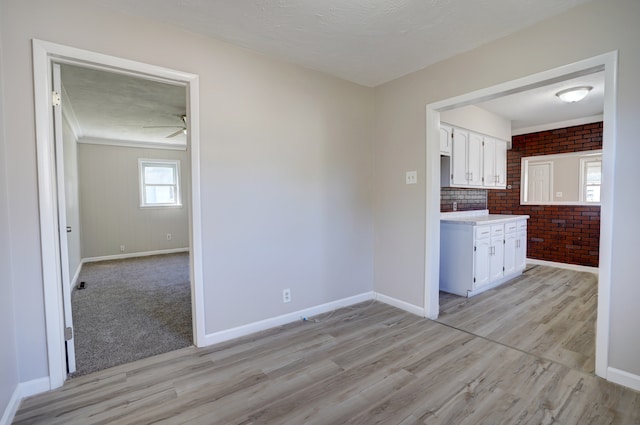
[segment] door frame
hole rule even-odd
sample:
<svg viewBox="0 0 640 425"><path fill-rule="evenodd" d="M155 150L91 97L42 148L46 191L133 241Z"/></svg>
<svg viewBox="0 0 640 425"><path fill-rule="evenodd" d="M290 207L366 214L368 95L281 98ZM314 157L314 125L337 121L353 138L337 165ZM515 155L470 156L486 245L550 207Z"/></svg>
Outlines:
<svg viewBox="0 0 640 425"><path fill-rule="evenodd" d="M609 372L610 315L611 308L612 240L614 193L614 169L616 150L617 118L617 76L618 50L583 60L493 86L426 105L426 198L424 310L426 318L437 319L439 312L440 213L440 171L439 132L440 112L465 106L528 90L571 78L599 71L604 71L605 89L603 120L603 188L602 192L598 281L598 303L597 308L595 373L606 379L614 378Z"/></svg>
<svg viewBox="0 0 640 425"><path fill-rule="evenodd" d="M189 234L191 296L194 345L201 346L205 344L205 319L202 259L200 175L199 100L199 79L198 75L39 40L32 39L34 85L35 121L40 223L41 250L49 380L50 389L61 387L67 377L65 348L61 267L57 214L58 202L56 195L57 186L51 96L52 90L51 71L53 62L74 64L185 86L187 93L188 138L191 164L191 203L189 217Z"/></svg>

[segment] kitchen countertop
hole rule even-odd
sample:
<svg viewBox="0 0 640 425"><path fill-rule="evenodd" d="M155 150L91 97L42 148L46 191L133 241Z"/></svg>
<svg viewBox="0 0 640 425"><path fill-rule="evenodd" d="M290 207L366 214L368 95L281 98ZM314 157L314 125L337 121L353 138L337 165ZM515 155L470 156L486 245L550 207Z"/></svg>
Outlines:
<svg viewBox="0 0 640 425"><path fill-rule="evenodd" d="M477 211L468 211L445 213L441 213L441 223L453 223L474 225L491 224L497 224L513 220L522 219L529 219L530 215L517 215L495 214L489 214L489 210L479 210Z"/></svg>

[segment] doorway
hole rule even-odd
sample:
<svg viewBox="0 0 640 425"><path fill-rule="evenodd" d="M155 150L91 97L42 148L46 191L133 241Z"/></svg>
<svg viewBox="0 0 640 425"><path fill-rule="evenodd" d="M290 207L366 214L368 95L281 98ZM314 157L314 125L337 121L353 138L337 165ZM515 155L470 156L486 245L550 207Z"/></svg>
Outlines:
<svg viewBox="0 0 640 425"><path fill-rule="evenodd" d="M60 232L63 288L71 286L71 303L64 307L72 310L71 318L65 313L66 326L73 329L67 344L68 372L77 376L192 345L191 307L188 269L189 153L186 125L186 87L180 85L144 79L139 77L63 63L53 63L54 90L62 95L60 103L54 110L58 185L59 227L67 232Z"/></svg>
<svg viewBox="0 0 640 425"><path fill-rule="evenodd" d="M615 146L615 122L616 72L617 52L612 52L589 59L453 98L427 105L426 110L426 167L427 171L426 194L425 298L424 302L426 318L437 319L439 312L440 213L440 175L439 132L440 112L497 98L509 94L520 92L577 76L604 70L605 77L604 126L603 137L603 175L612 175ZM607 379L609 338L612 232L613 180L603 182L603 195L601 205L601 230L596 341L596 360L595 373Z"/></svg>
<svg viewBox="0 0 640 425"><path fill-rule="evenodd" d="M60 237L58 230L58 192L56 182L56 159L54 151L55 142L52 107L52 94L53 90L52 71L54 63L63 63L104 70L115 73L137 76L149 80L184 86L187 92L187 118L183 123L188 130L189 158L191 164L188 215L189 276L191 292L191 307L194 345L199 346L204 342L204 307L202 273L200 193L198 93L198 76L192 74L37 40L33 40L34 89L35 93L39 199L45 314L50 385L52 389L62 386L67 374L65 334L69 335L65 325L65 305L68 301L63 294L64 285L62 279Z"/></svg>

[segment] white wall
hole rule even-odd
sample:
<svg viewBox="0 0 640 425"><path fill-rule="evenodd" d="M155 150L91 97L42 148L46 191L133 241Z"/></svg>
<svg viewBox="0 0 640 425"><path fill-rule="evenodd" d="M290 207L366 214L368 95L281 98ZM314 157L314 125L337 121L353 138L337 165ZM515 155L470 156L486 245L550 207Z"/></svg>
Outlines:
<svg viewBox="0 0 640 425"><path fill-rule="evenodd" d="M511 141L511 121L503 117L491 112L473 105L469 105L464 107L442 112L440 120L445 123L460 127L503 140Z"/></svg>
<svg viewBox="0 0 640 425"><path fill-rule="evenodd" d="M190 171L187 151L137 148L80 143L78 147L82 257L86 259L120 254L120 244L125 246L124 254L183 248L189 247L188 218L188 211L190 187L188 178ZM183 206L179 208L140 208L138 162L139 158L146 159L171 159L180 161L182 198ZM171 240L167 240L167 233L171 234Z"/></svg>
<svg viewBox="0 0 640 425"><path fill-rule="evenodd" d="M11 254L9 235L9 219L7 177L7 160L5 151L4 112L3 92L5 69L6 63L3 56L3 42L0 20L0 295L0 339L2 346L0 350L0 419L4 413L19 382L14 313L14 297L12 271L10 262ZM0 3L0 16L4 13L3 3Z"/></svg>
<svg viewBox="0 0 640 425"><path fill-rule="evenodd" d="M3 98L11 107L4 111L7 146L12 263L16 288L18 348L21 382L48 375L47 367L40 255L32 72L30 39L35 38L198 74L200 78L201 158L205 315L207 334L369 291L373 288L372 127L374 107L373 90L282 62L156 22L122 15L81 0L3 0L2 27L6 88ZM281 300L282 288L292 289L292 302L284 305Z"/></svg>
<svg viewBox="0 0 640 425"><path fill-rule="evenodd" d="M375 185L376 191L375 290L382 293L419 306L423 305L425 234L425 105L615 50L619 51L619 84L616 122L608 122L604 125L617 125L617 151L615 155L615 177L615 183L613 228L612 279L612 301L610 365L633 374L640 374L640 333L636 330L640 317L637 301L640 297L640 287L637 283L637 242L640 238L640 228L637 224L637 213L640 209L640 197L628 195L637 192L636 186L640 176L637 164L640 153L639 135L640 89L640 54L637 43L640 38L640 27L637 23L640 12L640 3L636 0L596 0L489 44L378 87L376 91L376 116ZM418 169L419 185L406 186L402 177L405 171Z"/></svg>
<svg viewBox="0 0 640 425"><path fill-rule="evenodd" d="M70 279L73 279L81 264L81 237L80 214L79 191L78 168L77 140L66 119L63 122L63 151L64 161L65 209L67 226L71 226L71 232L67 233L68 257ZM63 109L65 105L65 101L63 101Z"/></svg>

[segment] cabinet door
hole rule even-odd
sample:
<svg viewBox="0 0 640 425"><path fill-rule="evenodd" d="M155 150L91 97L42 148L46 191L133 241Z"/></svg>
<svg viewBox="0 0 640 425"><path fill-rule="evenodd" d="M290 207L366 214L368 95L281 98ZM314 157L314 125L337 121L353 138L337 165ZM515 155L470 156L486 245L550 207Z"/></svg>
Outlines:
<svg viewBox="0 0 640 425"><path fill-rule="evenodd" d="M474 250L474 281L473 285L474 289L487 284L490 280L490 264L491 240L489 238L475 241Z"/></svg>
<svg viewBox="0 0 640 425"><path fill-rule="evenodd" d="M492 239L491 242L490 270L490 281L495 281L504 277L504 240L502 237L498 239Z"/></svg>
<svg viewBox="0 0 640 425"><path fill-rule="evenodd" d="M516 272L516 257L518 236L517 233L510 233L505 235L504 254L504 274L509 275Z"/></svg>
<svg viewBox="0 0 640 425"><path fill-rule="evenodd" d="M482 186L482 171L483 163L482 148L483 136L475 133L469 133L467 155L467 178L469 186Z"/></svg>
<svg viewBox="0 0 640 425"><path fill-rule="evenodd" d="M496 184L496 154L496 140L486 137L485 136L483 147L483 186L488 187L494 187Z"/></svg>
<svg viewBox="0 0 640 425"><path fill-rule="evenodd" d="M527 238L527 231L521 231L517 233L516 251L515 266L517 271L524 270L526 266Z"/></svg>
<svg viewBox="0 0 640 425"><path fill-rule="evenodd" d="M440 124L440 155L451 155L452 145L452 127Z"/></svg>
<svg viewBox="0 0 640 425"><path fill-rule="evenodd" d="M469 136L469 132L457 129L453 130L451 165L451 174L452 184L465 186L468 184L467 173L467 148Z"/></svg>
<svg viewBox="0 0 640 425"><path fill-rule="evenodd" d="M502 140L495 140L495 168L496 181L495 186L497 187L506 188L507 158L507 142Z"/></svg>

